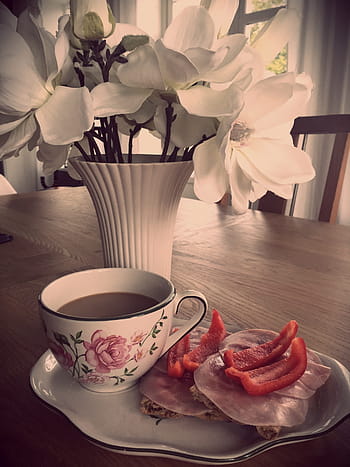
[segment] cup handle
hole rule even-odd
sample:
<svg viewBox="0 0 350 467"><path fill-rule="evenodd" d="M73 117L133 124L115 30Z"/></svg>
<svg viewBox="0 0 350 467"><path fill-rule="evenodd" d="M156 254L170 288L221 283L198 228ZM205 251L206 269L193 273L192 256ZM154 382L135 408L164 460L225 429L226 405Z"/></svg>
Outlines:
<svg viewBox="0 0 350 467"><path fill-rule="evenodd" d="M189 299L189 298L198 300L202 306L200 308L190 319L185 321L184 323L177 331L170 335L161 354L161 356L163 355L174 345L183 337L187 334L199 324L204 317L208 309L208 304L206 298L202 293L192 290L188 290L183 292L177 293L175 300L175 311L174 315L176 315L183 300Z"/></svg>

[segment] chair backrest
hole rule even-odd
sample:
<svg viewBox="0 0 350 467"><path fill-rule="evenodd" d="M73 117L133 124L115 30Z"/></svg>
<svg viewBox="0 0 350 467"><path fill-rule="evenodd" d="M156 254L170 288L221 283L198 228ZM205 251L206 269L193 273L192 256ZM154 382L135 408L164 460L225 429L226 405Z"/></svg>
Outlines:
<svg viewBox="0 0 350 467"><path fill-rule="evenodd" d="M4 176L0 174L0 195L14 194L16 191L10 183Z"/></svg>
<svg viewBox="0 0 350 467"><path fill-rule="evenodd" d="M329 166L320 209L318 219L325 222L335 223L337 217L341 192L343 184L346 167L350 150L350 114L335 114L333 115L311 116L300 117L296 118L291 133L294 145L302 148L307 151L307 139L308 135L331 134L335 135ZM258 201L257 210L284 214L286 210L287 201L269 192ZM293 215L298 186L296 185L290 207L289 215Z"/></svg>

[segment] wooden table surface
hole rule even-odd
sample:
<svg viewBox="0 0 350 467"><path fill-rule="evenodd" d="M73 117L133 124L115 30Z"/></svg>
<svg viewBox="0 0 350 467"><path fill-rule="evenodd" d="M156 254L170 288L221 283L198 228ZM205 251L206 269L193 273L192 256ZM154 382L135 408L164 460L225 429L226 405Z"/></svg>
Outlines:
<svg viewBox="0 0 350 467"><path fill-rule="evenodd" d="M257 327L278 330L292 318L299 322L299 335L304 337L309 347L333 357L350 369L350 227L321 223L251 211L241 216L234 216L229 208L183 199L180 206L175 233L172 279L178 289L190 288L200 290L206 294L210 306L219 310L228 326L235 328ZM122 466L177 467L191 465L186 461L157 457L127 456L106 450L91 443L67 418L43 404L30 388L29 379L30 370L47 347L38 311L37 298L39 292L50 281L69 272L102 265L102 256L96 220L90 199L84 187L51 190L0 197L0 231L13 234L13 241L0 245L0 353L1 357L0 410L1 415L0 462L2 466ZM278 467L322 465L345 466L350 458L350 418L320 438L296 444L277 447L243 462L246 467Z"/></svg>

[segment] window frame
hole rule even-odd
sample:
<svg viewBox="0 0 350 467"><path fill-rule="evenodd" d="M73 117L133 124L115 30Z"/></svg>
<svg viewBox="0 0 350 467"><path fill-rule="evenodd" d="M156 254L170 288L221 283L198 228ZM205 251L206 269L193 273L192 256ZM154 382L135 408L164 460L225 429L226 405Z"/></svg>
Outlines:
<svg viewBox="0 0 350 467"><path fill-rule="evenodd" d="M232 23L229 30L229 34L240 33L244 33L246 26L260 22L264 22L270 20L280 9L288 7L288 1L286 6L274 7L254 12L246 13L246 0L239 0L239 5L236 14Z"/></svg>

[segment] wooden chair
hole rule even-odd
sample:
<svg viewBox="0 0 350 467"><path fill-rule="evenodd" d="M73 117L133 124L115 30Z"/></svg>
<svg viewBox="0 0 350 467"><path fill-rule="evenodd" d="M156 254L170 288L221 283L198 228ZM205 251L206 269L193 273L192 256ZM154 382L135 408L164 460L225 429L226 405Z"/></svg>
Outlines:
<svg viewBox="0 0 350 467"><path fill-rule="evenodd" d="M350 114L335 114L333 115L309 116L299 117L295 119L294 125L291 131L294 145L306 150L308 135L331 134L335 135L329 167L321 205L319 213L318 220L332 223L336 223L341 192L347 163L350 150ZM287 201L270 192L269 192L257 202L257 209L263 211L285 214ZM298 186L295 186L292 200L289 211L289 215L293 215Z"/></svg>

